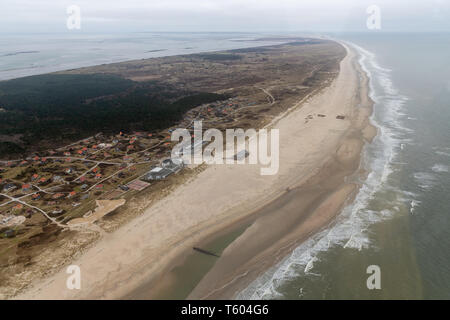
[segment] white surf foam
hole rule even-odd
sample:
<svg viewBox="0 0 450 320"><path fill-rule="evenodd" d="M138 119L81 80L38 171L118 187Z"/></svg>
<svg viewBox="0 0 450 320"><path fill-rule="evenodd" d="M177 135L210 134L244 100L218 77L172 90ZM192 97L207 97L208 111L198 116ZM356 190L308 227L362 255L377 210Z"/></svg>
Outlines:
<svg viewBox="0 0 450 320"><path fill-rule="evenodd" d="M414 214L414 212L416 208L417 207L419 206L421 202L416 200L412 200L410 204L410 213L413 214Z"/></svg>
<svg viewBox="0 0 450 320"><path fill-rule="evenodd" d="M371 224L389 218L399 210L399 203L407 201L414 201L414 194L406 192L400 193L396 199L382 210L369 210L369 204L375 194L384 188L388 188L390 174L395 171L394 159L401 150L401 145L410 142L408 135L410 129L402 125L402 118L407 118L403 107L408 98L399 94L390 77L391 70L379 66L374 54L354 44L348 44L355 48L360 56L359 63L370 79L370 97L375 103L374 113L371 118L372 123L378 128L378 134L371 144L364 147L363 164L370 172L353 203L345 208L332 227L317 234L299 246L286 258L279 264L268 271L237 295L236 299L275 299L283 297L280 288L288 280L305 274L310 275L311 271L318 260L318 254L336 246L361 250L368 247L370 243L367 229Z"/></svg>

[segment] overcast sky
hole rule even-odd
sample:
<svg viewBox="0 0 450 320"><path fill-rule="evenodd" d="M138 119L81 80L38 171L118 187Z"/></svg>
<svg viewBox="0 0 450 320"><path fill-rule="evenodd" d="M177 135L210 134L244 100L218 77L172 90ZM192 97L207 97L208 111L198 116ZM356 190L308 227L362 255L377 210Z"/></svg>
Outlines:
<svg viewBox="0 0 450 320"><path fill-rule="evenodd" d="M381 11L381 31L450 31L450 0L334 0L68 0L0 0L0 32L68 32L66 25L67 14L65 9L70 5L78 5L81 9L81 32L156 31L239 31L246 32L313 31L367 31L366 22L369 15L365 12L368 6L377 5Z"/></svg>

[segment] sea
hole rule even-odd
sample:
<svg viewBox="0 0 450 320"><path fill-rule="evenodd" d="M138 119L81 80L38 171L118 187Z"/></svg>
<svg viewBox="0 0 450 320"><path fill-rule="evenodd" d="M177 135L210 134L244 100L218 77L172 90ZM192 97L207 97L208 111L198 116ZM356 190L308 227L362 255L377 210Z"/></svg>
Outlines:
<svg viewBox="0 0 450 320"><path fill-rule="evenodd" d="M312 237L297 248L281 262L269 270L237 295L237 299L450 299L450 33L394 33L368 32L327 35L347 43L358 52L361 65L370 77L370 94L375 104L371 119L379 133L372 143L365 146L361 164L369 173L353 203L349 204L329 227ZM0 35L0 80L107 63L164 56L243 48L281 43L277 41L253 41L269 35L245 33L132 33L128 34L73 34ZM377 269L377 287L368 285L372 278L373 266Z"/></svg>
<svg viewBox="0 0 450 320"><path fill-rule="evenodd" d="M368 170L369 174L354 202L346 207L337 219L327 228L298 247L281 262L255 281L237 296L241 299L450 299L450 62L450 34L365 33L333 35L355 48L359 55L359 62L370 77L370 94L375 104L371 120L378 129L378 135L371 144L366 145L361 165Z"/></svg>

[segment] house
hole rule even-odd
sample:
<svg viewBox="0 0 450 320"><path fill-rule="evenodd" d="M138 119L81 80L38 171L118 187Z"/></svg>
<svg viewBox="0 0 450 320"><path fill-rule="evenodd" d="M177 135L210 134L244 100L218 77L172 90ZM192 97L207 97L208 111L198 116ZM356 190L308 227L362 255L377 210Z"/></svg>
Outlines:
<svg viewBox="0 0 450 320"><path fill-rule="evenodd" d="M102 174L98 173L95 175L96 180L97 179L98 179L102 178Z"/></svg>
<svg viewBox="0 0 450 320"><path fill-rule="evenodd" d="M82 190L84 190L88 188L89 186L87 184L83 184L81 187Z"/></svg>
<svg viewBox="0 0 450 320"><path fill-rule="evenodd" d="M30 209L26 211L24 215L26 219L27 218L28 219L32 217L32 216L35 212L32 210Z"/></svg>
<svg viewBox="0 0 450 320"><path fill-rule="evenodd" d="M33 174L31 178L32 181L34 181L38 179L39 177L39 175L37 174Z"/></svg>
<svg viewBox="0 0 450 320"><path fill-rule="evenodd" d="M57 216L63 213L64 211L64 210L60 208L57 208L51 212L52 217L53 216Z"/></svg>
<svg viewBox="0 0 450 320"><path fill-rule="evenodd" d="M14 184L10 183L7 184L3 187L3 191L6 192L12 191L16 189L17 188Z"/></svg>
<svg viewBox="0 0 450 320"><path fill-rule="evenodd" d="M63 178L62 177L57 175L58 176L55 176L51 179L55 182L62 182L63 180Z"/></svg>
<svg viewBox="0 0 450 320"><path fill-rule="evenodd" d="M71 191L68 195L67 198L71 198L75 196L76 194L76 192L75 191Z"/></svg>
<svg viewBox="0 0 450 320"><path fill-rule="evenodd" d="M72 168L68 168L64 171L68 174L72 174L73 173L73 169Z"/></svg>
<svg viewBox="0 0 450 320"><path fill-rule="evenodd" d="M80 177L79 181L80 179L80 183L81 181L82 183L86 181L86 177L85 176L81 176L83 177Z"/></svg>
<svg viewBox="0 0 450 320"><path fill-rule="evenodd" d="M47 182L47 179L43 177L43 179L42 177L39 181L40 184Z"/></svg>
<svg viewBox="0 0 450 320"><path fill-rule="evenodd" d="M112 147L112 144L100 143L98 146L98 147L103 149L104 148L108 148Z"/></svg>
<svg viewBox="0 0 450 320"><path fill-rule="evenodd" d="M152 180L161 180L166 178L174 172L170 170L170 169L158 167L156 167L147 173L143 178L143 180L151 181Z"/></svg>
<svg viewBox="0 0 450 320"><path fill-rule="evenodd" d="M65 196L63 195L65 194L59 193L55 194L52 196L52 199L56 199L54 200L59 199Z"/></svg>
<svg viewBox="0 0 450 320"><path fill-rule="evenodd" d="M29 184L26 184L22 185L22 192L26 192L30 190L31 189L31 185Z"/></svg>

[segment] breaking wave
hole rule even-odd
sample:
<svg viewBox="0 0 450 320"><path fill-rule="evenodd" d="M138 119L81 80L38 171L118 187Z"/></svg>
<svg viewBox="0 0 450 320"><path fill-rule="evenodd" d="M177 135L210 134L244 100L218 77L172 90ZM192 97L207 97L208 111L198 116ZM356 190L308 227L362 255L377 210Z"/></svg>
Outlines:
<svg viewBox="0 0 450 320"><path fill-rule="evenodd" d="M433 170L431 171L438 173L449 172L449 167L447 165L439 164L435 164L431 169Z"/></svg>

